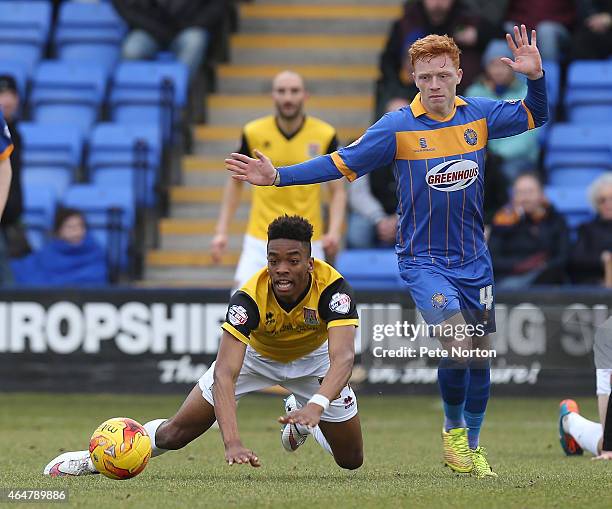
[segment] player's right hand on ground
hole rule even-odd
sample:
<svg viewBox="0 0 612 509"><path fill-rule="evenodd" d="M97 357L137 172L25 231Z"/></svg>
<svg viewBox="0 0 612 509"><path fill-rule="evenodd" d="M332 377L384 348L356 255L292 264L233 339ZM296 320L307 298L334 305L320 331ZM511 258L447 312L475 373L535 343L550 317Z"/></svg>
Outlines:
<svg viewBox="0 0 612 509"><path fill-rule="evenodd" d="M261 464L257 455L253 451L246 448L240 443L229 445L225 447L225 456L227 463L231 466L234 464L249 464L254 467L259 467Z"/></svg>
<svg viewBox="0 0 612 509"><path fill-rule="evenodd" d="M217 264L221 262L222 258L227 246L228 238L226 234L216 234L213 238L211 244L211 256L214 263Z"/></svg>
<svg viewBox="0 0 612 509"><path fill-rule="evenodd" d="M232 178L242 181L246 181L254 185L265 186L273 185L277 172L269 158L257 150L255 150L256 159L247 156L239 153L232 153L229 158L225 159L226 169L232 172Z"/></svg>

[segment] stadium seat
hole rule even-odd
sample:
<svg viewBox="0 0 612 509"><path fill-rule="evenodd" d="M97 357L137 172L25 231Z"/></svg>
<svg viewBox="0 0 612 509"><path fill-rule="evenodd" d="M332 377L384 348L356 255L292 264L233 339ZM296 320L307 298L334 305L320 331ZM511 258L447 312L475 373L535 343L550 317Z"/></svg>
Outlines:
<svg viewBox="0 0 612 509"><path fill-rule="evenodd" d="M545 194L550 201L558 211L564 215L569 227L574 229L581 224L593 218L594 214L590 204L588 203L586 191L584 187L565 187L547 186L545 189Z"/></svg>
<svg viewBox="0 0 612 509"><path fill-rule="evenodd" d="M107 75L103 66L95 63L78 63L54 61L45 61L39 65L34 76L32 92L30 100L33 111L33 118L39 123L72 124L78 126L83 133L87 132L93 124L97 120L106 90Z"/></svg>
<svg viewBox="0 0 612 509"><path fill-rule="evenodd" d="M608 172L605 169L597 168L581 167L583 168L562 167L564 168L557 168L550 173L548 177L548 184L554 187L574 187L586 189L593 181L603 174Z"/></svg>
<svg viewBox="0 0 612 509"><path fill-rule="evenodd" d="M0 17L3 26L0 32L0 60L16 60L22 62L27 68L30 73L43 54L49 33L51 21L52 6L50 2L38 1L7 1L0 3Z"/></svg>
<svg viewBox="0 0 612 509"><path fill-rule="evenodd" d="M186 104L188 93L188 72L186 66L179 62L128 61L120 63L116 70L110 97L111 116L115 122L132 124L152 123L161 127L164 142L169 142L175 127L181 118L179 114Z"/></svg>
<svg viewBox="0 0 612 509"><path fill-rule="evenodd" d="M49 125L30 123L20 123L19 128L23 145L22 158L24 169L45 168L53 168L66 174L69 181L73 181L77 169L81 164L83 141L80 131L77 127L68 125Z"/></svg>
<svg viewBox="0 0 612 509"><path fill-rule="evenodd" d="M106 250L109 256L109 267L114 271L117 267L126 268L128 264L128 251L132 230L135 220L134 197L131 189L119 186L100 186L89 184L74 184L67 190L61 201L64 206L78 209L84 213L89 228L96 239Z"/></svg>
<svg viewBox="0 0 612 509"><path fill-rule="evenodd" d="M22 215L22 221L26 228L28 240L32 248L36 249L41 247L46 237L52 228L57 201L57 197L53 189L47 185L35 185L23 185L23 199L24 211Z"/></svg>
<svg viewBox="0 0 612 509"><path fill-rule="evenodd" d="M550 130L550 135L548 141L548 147L544 163L545 167L549 174L557 168L570 167L580 167L605 170L612 168L612 126L596 126L568 124L555 124Z"/></svg>
<svg viewBox="0 0 612 509"><path fill-rule="evenodd" d="M47 167L37 166L35 167L26 167L22 168L22 184L24 187L35 186L43 186L52 189L56 196L62 196L73 181L68 172L61 168L55 167Z"/></svg>
<svg viewBox="0 0 612 509"><path fill-rule="evenodd" d="M108 70L112 69L118 61L120 54L120 46L127 30L126 25L110 3L78 2L64 2L60 7L54 40L55 52L60 60L92 61L92 59L101 64Z"/></svg>
<svg viewBox="0 0 612 509"><path fill-rule="evenodd" d="M612 60L603 61L577 61L572 63L568 70L567 89L565 97L565 105L571 122L584 123L608 123L612 115Z"/></svg>
<svg viewBox="0 0 612 509"><path fill-rule="evenodd" d="M399 274L397 258L394 250L390 249L368 249L366 250L346 250L340 253L336 262L336 266L338 270L355 289L364 290L372 289L383 290L396 290L402 288L402 284Z"/></svg>
<svg viewBox="0 0 612 509"><path fill-rule="evenodd" d="M161 147L162 143L160 129L154 125L126 125L110 123L97 124L92 133L89 148L89 154L87 166L91 180L95 183L102 185L107 185L115 182L131 187L136 198L137 205L153 206L155 202L154 187L159 178L161 159Z"/></svg>

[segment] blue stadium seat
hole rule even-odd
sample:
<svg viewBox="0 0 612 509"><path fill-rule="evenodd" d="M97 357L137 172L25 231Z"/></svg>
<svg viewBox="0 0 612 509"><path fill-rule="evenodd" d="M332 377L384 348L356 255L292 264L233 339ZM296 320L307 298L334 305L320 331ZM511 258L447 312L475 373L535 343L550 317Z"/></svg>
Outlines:
<svg viewBox="0 0 612 509"><path fill-rule="evenodd" d="M575 187L584 189L589 186L592 182L607 171L600 168L592 168L586 167L580 168L564 167L555 169L548 175L548 184L554 187Z"/></svg>
<svg viewBox="0 0 612 509"><path fill-rule="evenodd" d="M128 125L109 123L97 124L92 133L90 141L88 163L89 175L93 182L104 185L110 184L114 181L119 182L132 188L138 205L154 206L155 202L154 187L159 177L162 153L161 148L162 143L160 129L154 125Z"/></svg>
<svg viewBox="0 0 612 509"><path fill-rule="evenodd" d="M557 168L570 167L580 167L605 170L612 168L612 126L575 124L554 124L550 130L550 135L548 141L548 147L544 163L546 169L550 173Z"/></svg>
<svg viewBox="0 0 612 509"><path fill-rule="evenodd" d="M52 189L56 196L62 196L73 181L69 173L62 168L54 167L41 167L43 166L29 167L25 166L22 170L22 183L23 187L36 186L43 186Z"/></svg>
<svg viewBox="0 0 612 509"><path fill-rule="evenodd" d="M180 113L187 103L188 91L188 72L186 66L179 62L128 61L120 63L116 70L110 97L111 115L113 120L120 123L152 123L162 128L164 142L170 141L173 131L173 127L177 125L180 119Z"/></svg>
<svg viewBox="0 0 612 509"><path fill-rule="evenodd" d="M47 185L23 185L23 199L24 211L22 215L22 221L26 228L27 237L30 244L33 249L37 249L42 246L46 237L52 228L57 201L57 198L52 188Z"/></svg>
<svg viewBox="0 0 612 509"><path fill-rule="evenodd" d="M69 181L73 181L77 169L81 164L83 141L80 131L77 127L68 125L49 125L29 123L20 123L19 128L22 139L23 147L22 158L24 169L47 168L54 168L65 173Z"/></svg>
<svg viewBox="0 0 612 509"><path fill-rule="evenodd" d="M52 7L49 2L39 1L8 1L0 3L0 20L2 20L2 30L0 30L0 60L17 60L21 62L31 71L42 56L50 30Z"/></svg>
<svg viewBox="0 0 612 509"><path fill-rule="evenodd" d="M364 290L368 289L389 290L397 290L403 287L399 274L398 264L396 255L393 249L369 249L365 250L346 250L340 253L336 262L336 266L338 270L355 289Z"/></svg>
<svg viewBox="0 0 612 509"><path fill-rule="evenodd" d="M602 61L577 61L572 63L568 70L567 89L565 97L565 104L569 118L572 122L589 123L608 123L612 114L612 61L608 60Z"/></svg>
<svg viewBox="0 0 612 509"><path fill-rule="evenodd" d="M103 65L109 70L114 67L120 57L120 46L127 30L126 25L110 3L64 2L60 7L54 40L56 54L60 60L95 61Z"/></svg>
<svg viewBox="0 0 612 509"><path fill-rule="evenodd" d="M543 67L546 74L547 96L551 113L553 113L559 101L560 91L560 83L561 77L560 66L558 62L549 60L543 61Z"/></svg>
<svg viewBox="0 0 612 509"><path fill-rule="evenodd" d="M30 101L33 109L33 118L39 123L72 124L78 126L83 133L87 132L93 124L97 120L106 90L107 75L103 66L95 63L84 63L53 61L45 61L36 69Z"/></svg>
<svg viewBox="0 0 612 509"><path fill-rule="evenodd" d="M15 79L20 97L22 102L25 102L27 92L28 76L28 69L22 62L0 59L0 75L10 75Z"/></svg>
<svg viewBox="0 0 612 509"><path fill-rule="evenodd" d="M588 201L585 187L559 187L547 186L545 189L545 194L550 201L558 211L564 215L569 227L574 229L584 222L588 221L594 217L593 211Z"/></svg>
<svg viewBox="0 0 612 509"><path fill-rule="evenodd" d="M109 256L109 266L112 270L117 267L126 268L128 264L128 251L132 231L135 221L134 197L131 189L119 186L100 186L89 184L75 184L68 189L61 201L64 206L76 208L83 212L90 230L98 242L106 249Z"/></svg>

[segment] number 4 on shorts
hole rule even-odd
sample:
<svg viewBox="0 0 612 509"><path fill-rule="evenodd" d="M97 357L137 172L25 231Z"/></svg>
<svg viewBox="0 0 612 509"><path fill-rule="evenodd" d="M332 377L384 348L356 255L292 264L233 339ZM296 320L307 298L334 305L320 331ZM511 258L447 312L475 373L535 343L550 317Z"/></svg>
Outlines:
<svg viewBox="0 0 612 509"><path fill-rule="evenodd" d="M485 309L488 310L492 309L493 304L494 300L492 288L492 284L487 286L480 289L480 303L485 306Z"/></svg>

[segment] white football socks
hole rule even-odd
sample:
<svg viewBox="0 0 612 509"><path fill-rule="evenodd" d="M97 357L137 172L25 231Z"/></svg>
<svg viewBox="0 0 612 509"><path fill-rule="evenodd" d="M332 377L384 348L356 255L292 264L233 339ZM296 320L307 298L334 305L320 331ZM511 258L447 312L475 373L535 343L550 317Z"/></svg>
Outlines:
<svg viewBox="0 0 612 509"><path fill-rule="evenodd" d="M148 422L143 425L149 436L151 441L152 451L152 457L156 457L168 451L167 450L156 447L155 435L157 430L161 424L168 419L157 419Z"/></svg>
<svg viewBox="0 0 612 509"><path fill-rule="evenodd" d="M303 429L308 429L308 431L314 438L324 450L333 455L331 448L319 426L310 429L300 426Z"/></svg>
<svg viewBox="0 0 612 509"><path fill-rule="evenodd" d="M598 447L599 442L603 434L603 430L601 424L589 420L574 412L571 412L563 418L563 427L564 431L572 436L583 449L588 451L596 456L599 454Z"/></svg>

